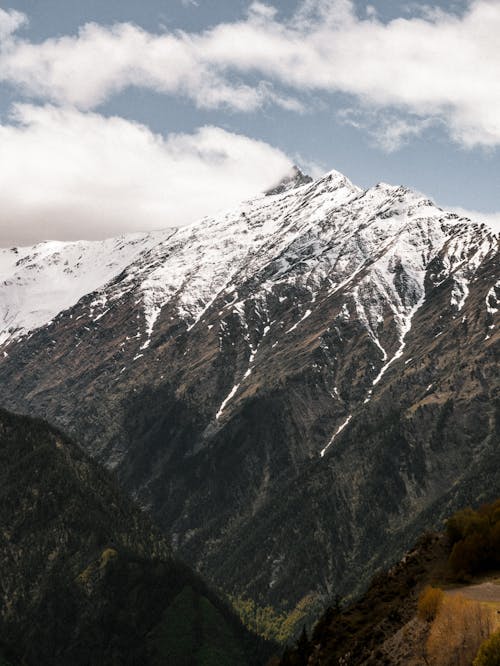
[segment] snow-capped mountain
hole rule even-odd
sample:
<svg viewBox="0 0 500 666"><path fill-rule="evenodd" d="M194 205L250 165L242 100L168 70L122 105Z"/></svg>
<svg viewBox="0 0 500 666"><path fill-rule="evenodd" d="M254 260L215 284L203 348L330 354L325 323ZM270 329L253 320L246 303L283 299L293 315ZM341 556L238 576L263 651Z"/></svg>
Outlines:
<svg viewBox="0 0 500 666"><path fill-rule="evenodd" d="M261 315L265 320L267 294L290 285L304 289L310 305L293 323L292 328L284 331L285 322L267 322L286 334L293 331L319 307L318 294L325 299L343 290L350 298L355 316L363 323L385 362L393 359L378 338L383 335L386 315L393 315L389 323L401 346L414 314L423 301L426 272L431 261L441 255L443 265L439 273L429 276L436 286L451 276L452 284L450 302L460 312L469 293L468 284L487 255L496 251L498 240L492 231L436 207L432 202L404 188L381 184L364 192L337 172L331 172L315 183L275 189L277 196L264 196L218 218L206 219L188 227L141 235L137 234L99 242L45 242L34 247L0 249L0 318L0 343L13 341L51 322L55 316L73 306L83 297L94 292L96 297L89 305L92 322L100 320L126 294L135 293L143 307L136 338L145 338L141 348L147 348L160 312L169 306L190 331L203 317L217 298L226 298L225 309L240 312L244 304L237 296L238 286L262 276L251 295L262 303ZM492 285L485 308L494 309L495 289ZM350 311L346 302L345 315Z"/></svg>
<svg viewBox="0 0 500 666"><path fill-rule="evenodd" d="M17 339L48 323L59 313L74 305L84 296L103 286L114 278L142 252L158 243L161 234L136 234L98 242L83 241L68 243L57 241L40 243L33 247L18 247L0 250L0 344Z"/></svg>
<svg viewBox="0 0 500 666"><path fill-rule="evenodd" d="M363 191L334 170L314 182L296 173L271 192L232 211L183 228L95 243L54 243L0 251L0 374L6 407L37 413L79 436L92 454L116 469L125 486L151 508L180 551L226 590L287 608L312 591L319 596L350 589L368 572L365 565L397 554L422 527L433 523L466 497L476 498L495 490L496 473L486 464L498 444L498 300L500 296L497 238L491 229L445 211L409 189L382 184ZM304 543L319 555L307 558Z"/></svg>

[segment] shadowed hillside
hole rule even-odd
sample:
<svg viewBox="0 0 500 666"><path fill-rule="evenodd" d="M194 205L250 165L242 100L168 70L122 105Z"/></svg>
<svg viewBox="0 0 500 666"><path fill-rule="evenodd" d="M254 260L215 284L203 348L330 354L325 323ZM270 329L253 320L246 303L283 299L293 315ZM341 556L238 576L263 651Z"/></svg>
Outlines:
<svg viewBox="0 0 500 666"><path fill-rule="evenodd" d="M264 663L268 647L246 631L231 612L188 567L174 560L166 543L142 512L122 496L112 478L91 461L67 438L43 422L0 411L0 519L2 526L0 549L2 602L0 620L0 645L7 646L0 654L1 665L56 666L99 664L162 664L220 666Z"/></svg>
<svg viewBox="0 0 500 666"><path fill-rule="evenodd" d="M500 629L500 587L499 568L500 500L476 509L467 508L456 513L447 521L445 534L429 533L422 536L412 550L397 564L387 571L377 574L361 599L343 608L338 604L327 609L314 628L310 638L303 632L294 648L286 650L279 664L283 666L471 666L482 644ZM486 662L492 666L500 662Z"/></svg>

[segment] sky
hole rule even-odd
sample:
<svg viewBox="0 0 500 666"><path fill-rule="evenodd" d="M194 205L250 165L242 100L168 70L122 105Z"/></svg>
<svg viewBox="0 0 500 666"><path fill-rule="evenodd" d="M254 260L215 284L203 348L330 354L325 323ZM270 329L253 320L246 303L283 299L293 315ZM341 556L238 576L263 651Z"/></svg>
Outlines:
<svg viewBox="0 0 500 666"><path fill-rule="evenodd" d="M250 198L275 184L296 164L315 177L334 168L364 188L381 181L407 185L433 198L441 206L459 210L500 227L500 1L492 0L422 2L327 0L144 0L13 0L0 3L0 246L34 243L44 239L91 239L186 224Z"/></svg>

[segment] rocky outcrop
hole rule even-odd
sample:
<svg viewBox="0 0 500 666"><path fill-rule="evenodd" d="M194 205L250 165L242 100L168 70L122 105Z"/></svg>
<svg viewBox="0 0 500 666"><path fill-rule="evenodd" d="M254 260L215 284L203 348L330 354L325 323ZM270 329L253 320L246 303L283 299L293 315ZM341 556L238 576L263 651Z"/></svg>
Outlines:
<svg viewBox="0 0 500 666"><path fill-rule="evenodd" d="M295 188L311 183L314 180L309 176L304 174L298 167L294 166L289 174L284 177L277 185L270 189L265 193L267 196L271 196L283 193Z"/></svg>

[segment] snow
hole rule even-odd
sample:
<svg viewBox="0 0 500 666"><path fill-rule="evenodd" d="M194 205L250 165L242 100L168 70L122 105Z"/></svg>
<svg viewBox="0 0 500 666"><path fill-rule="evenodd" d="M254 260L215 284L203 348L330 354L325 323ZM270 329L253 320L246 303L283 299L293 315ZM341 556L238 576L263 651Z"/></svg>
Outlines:
<svg viewBox="0 0 500 666"><path fill-rule="evenodd" d="M324 456L326 452L330 447L333 443L336 438L345 428L350 422L352 419L352 415L349 415L347 418L337 429L327 445L320 453L320 457L324 457Z"/></svg>
<svg viewBox="0 0 500 666"><path fill-rule="evenodd" d="M345 302L342 307L341 314L340 316L345 320L349 320L350 318L350 314L348 306Z"/></svg>
<svg viewBox="0 0 500 666"><path fill-rule="evenodd" d="M425 298L425 294L423 292L418 301L402 319L401 323L400 344L396 352L381 369L378 375L373 381L372 385L375 387L380 381L390 366L398 359L402 356L406 345L406 335L410 332L413 318L415 314L420 308L424 302Z"/></svg>
<svg viewBox="0 0 500 666"><path fill-rule="evenodd" d="M93 319L94 323L98 321L107 314L110 310L110 308L106 308L105 310L98 315Z"/></svg>
<svg viewBox="0 0 500 666"><path fill-rule="evenodd" d="M152 303L147 304L149 305L145 305L144 315L146 323L146 334L147 338L140 348L141 350L145 350L149 347L151 340L151 336L156 322L161 312L161 307L157 307Z"/></svg>
<svg viewBox="0 0 500 666"><path fill-rule="evenodd" d="M94 242L61 243L49 242L26 248L0 250L0 344L16 339L49 322L90 293L89 319L98 322L120 299L130 296L138 306L138 335L141 352L147 350L163 309L167 307L170 319L182 319L186 330L193 330L215 308L221 319L229 307L240 314L245 328L243 301L239 300L239 287L252 280L251 300L262 308L264 325L267 298L275 297L285 310L280 318L290 334L327 300L342 292L341 318L360 321L380 353L381 370L373 386L404 352L404 339L422 299L428 264L438 255L442 256L443 271L432 279L436 286L451 276L454 282L451 297L457 309L463 308L474 273L496 245L495 237L485 228L458 220L408 189L382 184L363 192L335 170L314 182L278 195L261 197L187 227ZM294 299L282 292L289 287L308 289L310 299L298 321L290 320ZM250 375L254 366L256 349L251 348L252 357L242 379ZM497 309L490 290L486 308ZM389 348L386 340L400 340L396 348Z"/></svg>
<svg viewBox="0 0 500 666"><path fill-rule="evenodd" d="M0 345L12 342L51 322L87 295L86 306L75 319L98 322L125 298L131 298L137 323L137 334L127 337L137 360L147 355L155 329L164 320L174 321L198 337L215 327L221 352L228 327L223 318L231 313L241 320L241 340L230 339L248 361L237 368L234 384L217 411L217 420L261 361L260 344L273 330L272 350L292 332L327 303L334 302L338 314L332 322L325 322L342 343L341 328L362 325L374 347L371 357L375 377L363 403L368 403L387 371L403 356L407 339L420 308L424 305L426 287L446 286L453 309L463 311L479 267L498 249L498 239L492 231L440 209L422 195L382 183L366 190L359 189L335 170L314 182L286 192L245 202L232 210L181 228L91 242L45 242L32 247L0 249ZM483 285L487 314L497 314L499 283ZM321 457L353 417L352 413L336 430ZM280 303L277 321L269 322L271 304ZM261 319L257 324L247 321L245 312L252 311ZM433 275L428 268L436 258L439 272ZM331 399L341 399L335 386Z"/></svg>
<svg viewBox="0 0 500 666"><path fill-rule="evenodd" d="M500 279L488 292L486 298L486 307L487 311L491 316L497 313L499 309L499 301L497 295L498 292L500 292Z"/></svg>
<svg viewBox="0 0 500 666"><path fill-rule="evenodd" d="M359 287L356 287L352 292L352 296L354 300L356 308L356 312L359 320L363 323L375 345L378 347L382 355L382 360L387 361L387 353L381 344L376 332L381 318L379 308L382 307L379 303L379 307L374 310L373 305L373 301L368 307L368 313L363 302L359 295Z"/></svg>
<svg viewBox="0 0 500 666"><path fill-rule="evenodd" d="M216 418L218 421L228 403L234 396L238 390L240 385L239 384L235 385L234 385L227 397L225 398L220 407L216 415Z"/></svg>
<svg viewBox="0 0 500 666"><path fill-rule="evenodd" d="M82 297L99 289L122 272L141 252L157 244L157 234L133 234L119 238L99 241L58 242L54 241L43 242L31 247L0 249L0 344L16 339L50 322L62 311L76 304ZM102 295L90 304L91 316L94 309L106 303Z"/></svg>
<svg viewBox="0 0 500 666"><path fill-rule="evenodd" d="M454 276L454 280L455 284L452 290L451 301L451 305L457 308L458 311L463 310L462 309L469 294L468 280L462 275L456 273Z"/></svg>
<svg viewBox="0 0 500 666"><path fill-rule="evenodd" d="M295 324L284 333L287 334L297 329L300 324L311 315L312 311L313 310L308 309L298 322Z"/></svg>

